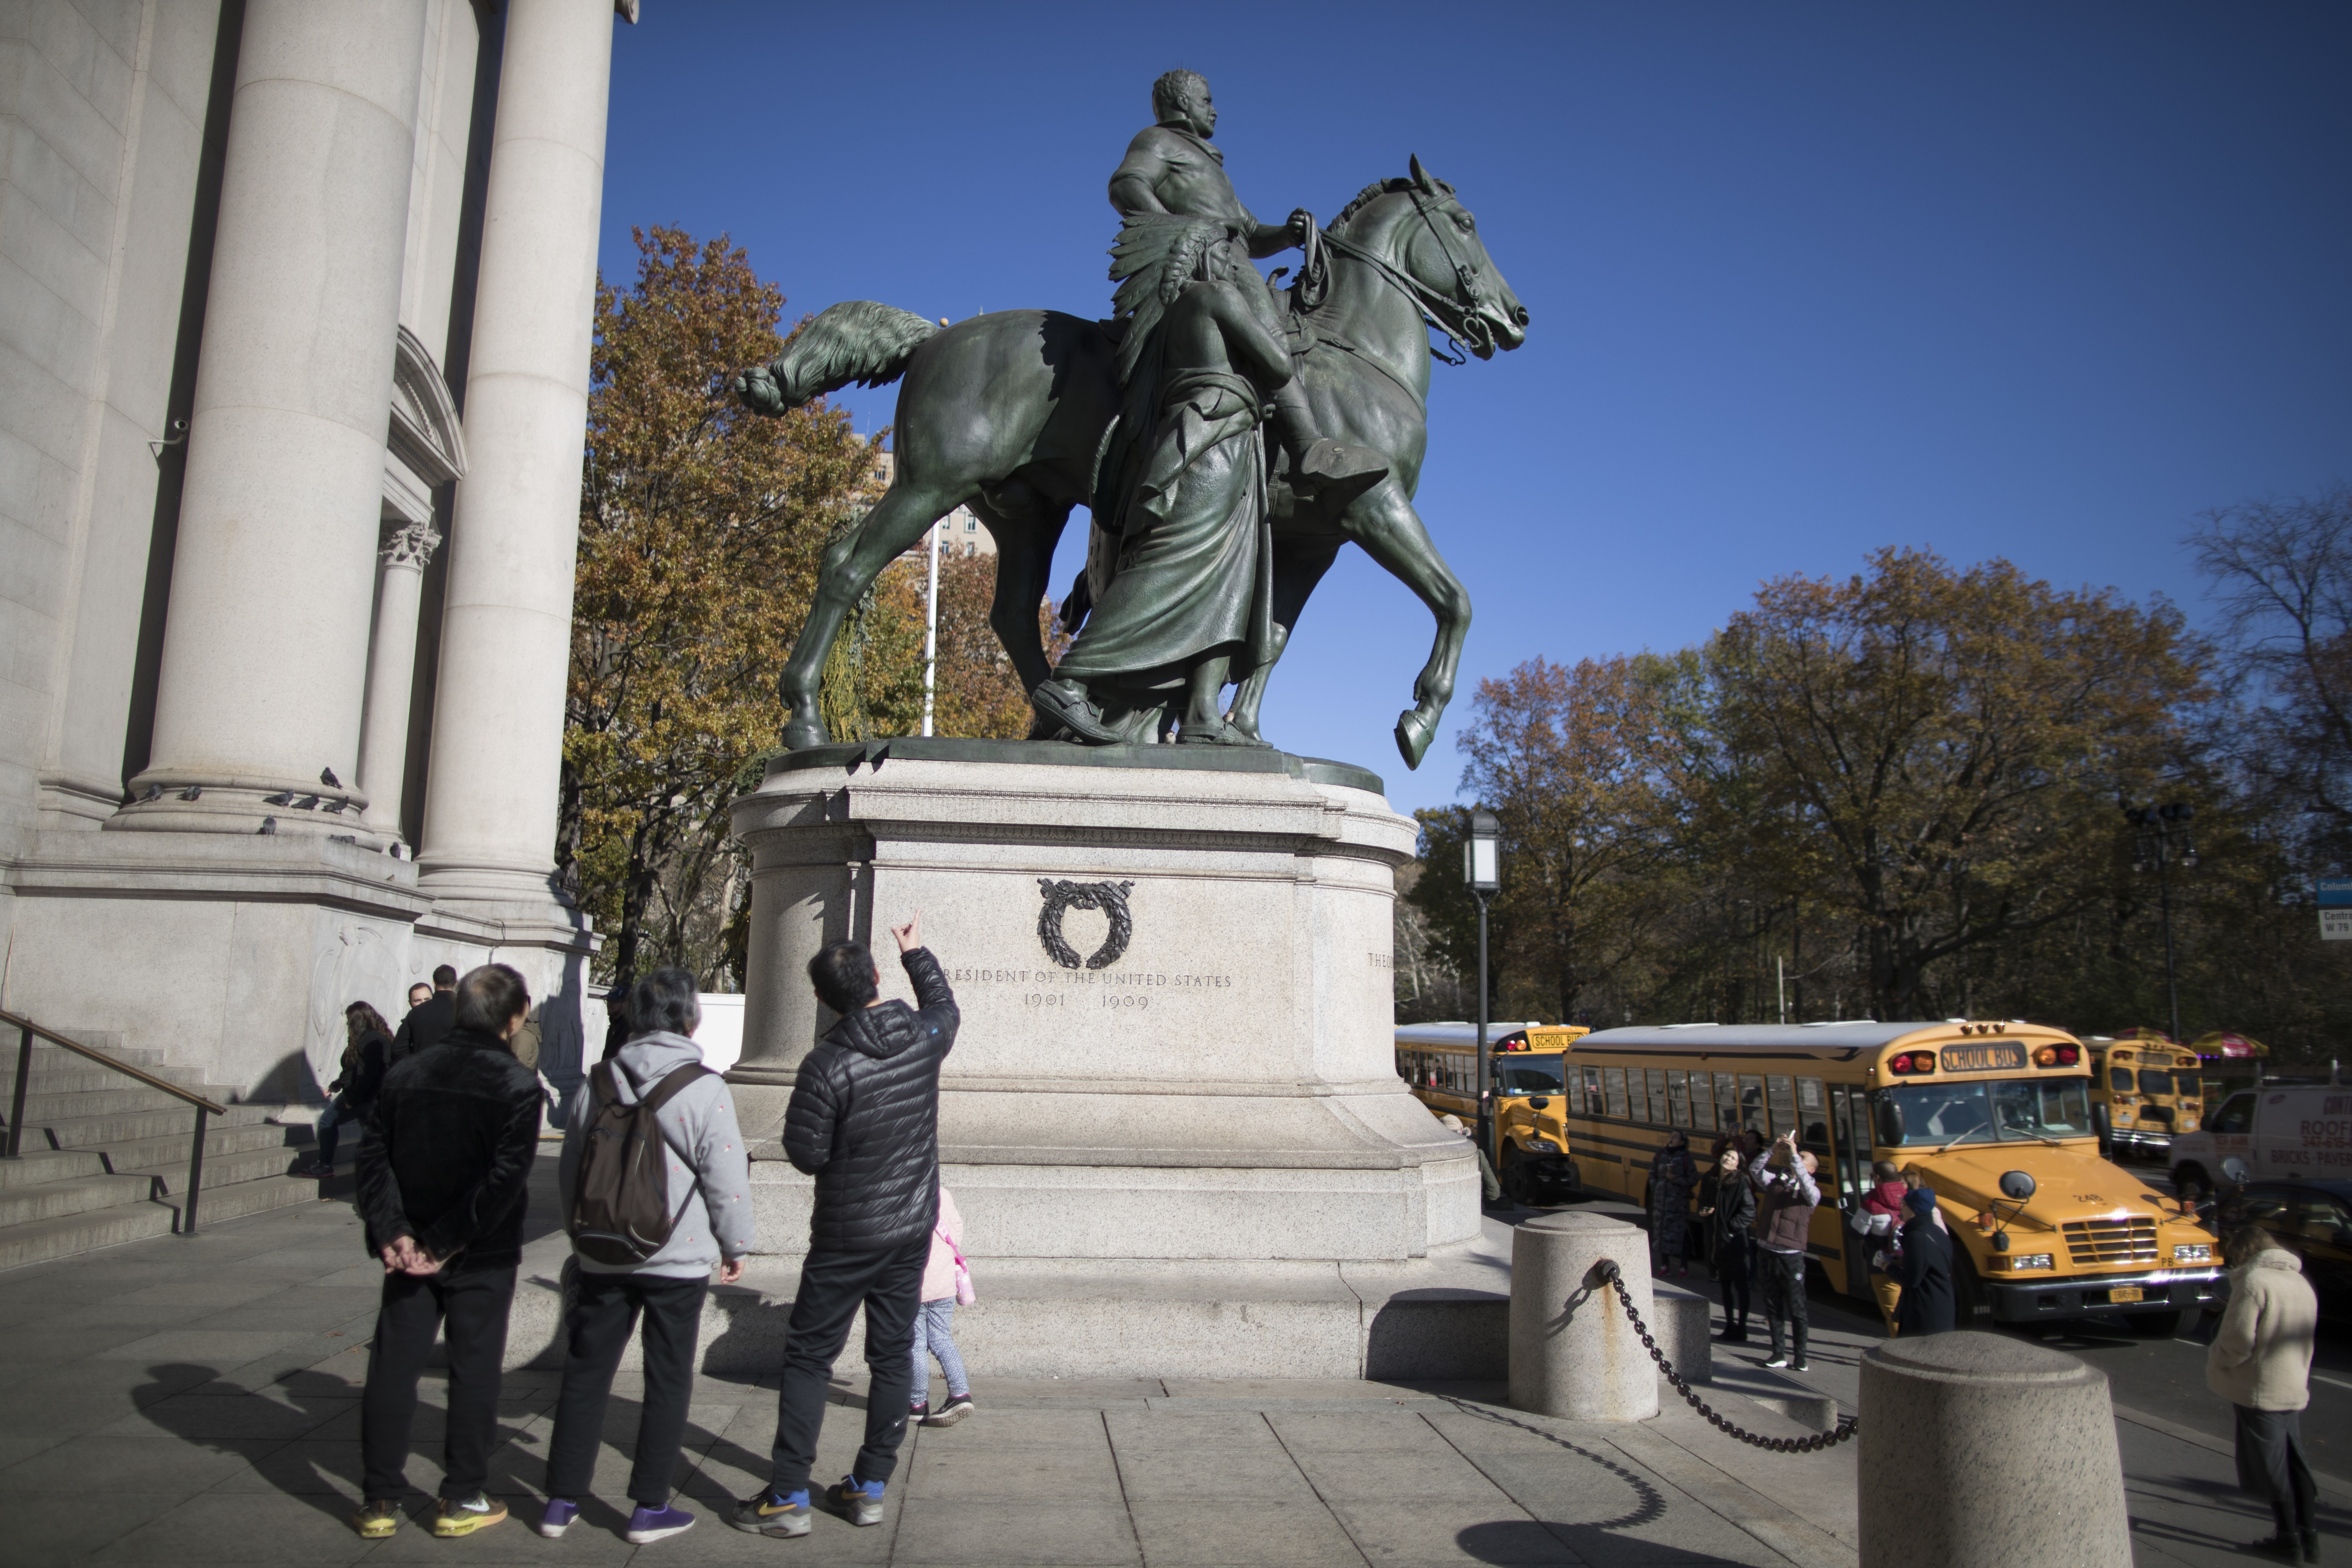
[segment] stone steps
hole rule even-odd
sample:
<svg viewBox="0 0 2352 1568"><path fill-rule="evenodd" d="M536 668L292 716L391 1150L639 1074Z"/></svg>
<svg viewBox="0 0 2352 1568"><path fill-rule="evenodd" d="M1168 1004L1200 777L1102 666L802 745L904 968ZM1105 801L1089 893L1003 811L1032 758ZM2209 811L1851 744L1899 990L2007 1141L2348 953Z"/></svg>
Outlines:
<svg viewBox="0 0 2352 1568"><path fill-rule="evenodd" d="M181 1230L194 1111L185 1101L71 1052L40 1044L29 1062L20 1158L0 1162L0 1269ZM200 1073L167 1066L161 1052L126 1050L110 1032L66 1028L59 1031L154 1076L229 1107L224 1114L207 1118L202 1188L195 1217L199 1227L317 1199L320 1184L288 1174L316 1138L310 1125L273 1123L274 1106L230 1104L231 1089L205 1083ZM6 1110L16 1060L6 1031L0 1029L0 1113Z"/></svg>
<svg viewBox="0 0 2352 1568"><path fill-rule="evenodd" d="M0 1190L0 1229L30 1221L77 1215L146 1200L154 1194L154 1178L142 1174L104 1174L57 1180Z"/></svg>
<svg viewBox="0 0 2352 1568"><path fill-rule="evenodd" d="M178 1212L168 1205L142 1200L86 1214L35 1220L0 1229L0 1269L58 1258L125 1242L172 1234ZM209 1221L209 1205L202 1205L198 1215L200 1225Z"/></svg>

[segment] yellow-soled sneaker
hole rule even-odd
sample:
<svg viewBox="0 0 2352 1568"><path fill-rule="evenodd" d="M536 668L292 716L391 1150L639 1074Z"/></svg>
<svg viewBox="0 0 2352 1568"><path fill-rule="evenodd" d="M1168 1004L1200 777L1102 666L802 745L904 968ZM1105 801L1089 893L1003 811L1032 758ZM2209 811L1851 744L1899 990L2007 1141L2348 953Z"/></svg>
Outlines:
<svg viewBox="0 0 2352 1568"><path fill-rule="evenodd" d="M478 1492L473 1498L456 1501L442 1500L431 1531L436 1538L456 1538L474 1533L500 1522L509 1516L505 1504Z"/></svg>
<svg viewBox="0 0 2352 1568"><path fill-rule="evenodd" d="M401 1521L400 1512L393 1501L386 1500L367 1500L351 1520L353 1527L362 1539L372 1540L387 1539L394 1535Z"/></svg>

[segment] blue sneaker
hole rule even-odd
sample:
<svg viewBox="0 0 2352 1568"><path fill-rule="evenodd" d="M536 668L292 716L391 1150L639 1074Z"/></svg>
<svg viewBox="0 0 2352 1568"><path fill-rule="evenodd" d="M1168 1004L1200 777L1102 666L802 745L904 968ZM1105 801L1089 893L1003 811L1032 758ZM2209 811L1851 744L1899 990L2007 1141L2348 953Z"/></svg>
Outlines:
<svg viewBox="0 0 2352 1568"><path fill-rule="evenodd" d="M578 1516L579 1510L576 1502L562 1498L551 1498L537 1527L538 1532L547 1539L560 1539Z"/></svg>
<svg viewBox="0 0 2352 1568"><path fill-rule="evenodd" d="M878 1481L860 1481L852 1474L826 1490L825 1498L829 1507L857 1526L872 1526L881 1523L886 1482Z"/></svg>
<svg viewBox="0 0 2352 1568"><path fill-rule="evenodd" d="M633 1544L646 1544L683 1533L696 1522L696 1516L677 1508L667 1506L656 1508L639 1506L635 1510L625 1538Z"/></svg>
<svg viewBox="0 0 2352 1568"><path fill-rule="evenodd" d="M729 1521L739 1530L777 1538L790 1538L808 1535L813 1525L809 1493L804 1488L787 1495L765 1490L738 1503Z"/></svg>

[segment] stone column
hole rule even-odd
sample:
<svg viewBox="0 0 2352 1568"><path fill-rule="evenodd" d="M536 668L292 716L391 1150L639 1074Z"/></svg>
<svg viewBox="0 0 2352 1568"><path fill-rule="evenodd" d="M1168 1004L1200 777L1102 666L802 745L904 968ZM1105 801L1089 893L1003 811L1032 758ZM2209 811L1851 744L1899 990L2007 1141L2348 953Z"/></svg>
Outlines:
<svg viewBox="0 0 2352 1568"><path fill-rule="evenodd" d="M151 766L132 785L135 801L107 826L254 833L258 817L275 814L282 833L352 832L352 817L326 808L357 797L357 754L393 372L425 5L423 0L250 0L244 16L158 689ZM298 791L317 798L308 811L265 804L265 796Z"/></svg>
<svg viewBox="0 0 2352 1568"><path fill-rule="evenodd" d="M389 534L382 552L365 707L358 763L360 786L369 799L365 822L389 837L398 837L422 581L425 570L441 540L429 522L407 522Z"/></svg>
<svg viewBox="0 0 2352 1568"><path fill-rule="evenodd" d="M457 489L420 860L423 888L444 905L551 907L551 889L614 15L613 0L515 0L508 6L464 415L470 469Z"/></svg>

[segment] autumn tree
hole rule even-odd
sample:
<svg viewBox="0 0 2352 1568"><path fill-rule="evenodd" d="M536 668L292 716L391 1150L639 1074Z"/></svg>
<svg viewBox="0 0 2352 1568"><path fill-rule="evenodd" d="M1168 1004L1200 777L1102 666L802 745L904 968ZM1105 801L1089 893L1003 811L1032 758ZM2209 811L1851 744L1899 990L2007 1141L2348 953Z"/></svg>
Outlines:
<svg viewBox="0 0 2352 1568"><path fill-rule="evenodd" d="M1753 608L1735 616L1709 648L1716 735L1751 763L1739 783L1758 876L1852 929L1877 1017L1921 1016L1939 998L1938 968L2008 946L2113 900L2118 868L2117 802L2141 797L2182 758L2188 741L2183 713L2206 697L2179 616L2163 604L2143 610L2108 592L2057 590L1998 560L1958 572L1929 552L1891 548L1873 554L1868 572L1842 582L1790 576L1765 584Z"/></svg>
<svg viewBox="0 0 2352 1568"><path fill-rule="evenodd" d="M820 401L772 419L744 410L726 388L735 370L775 357L784 299L724 237L700 243L678 228L635 230L639 257L635 280L625 289L599 279L563 755L562 864L599 927L610 934L599 967L625 977L656 963L684 963L713 984L725 926L741 892L724 808L752 784L781 728L777 679L803 620L825 540L855 510L874 466L874 446L852 434L846 414Z"/></svg>

